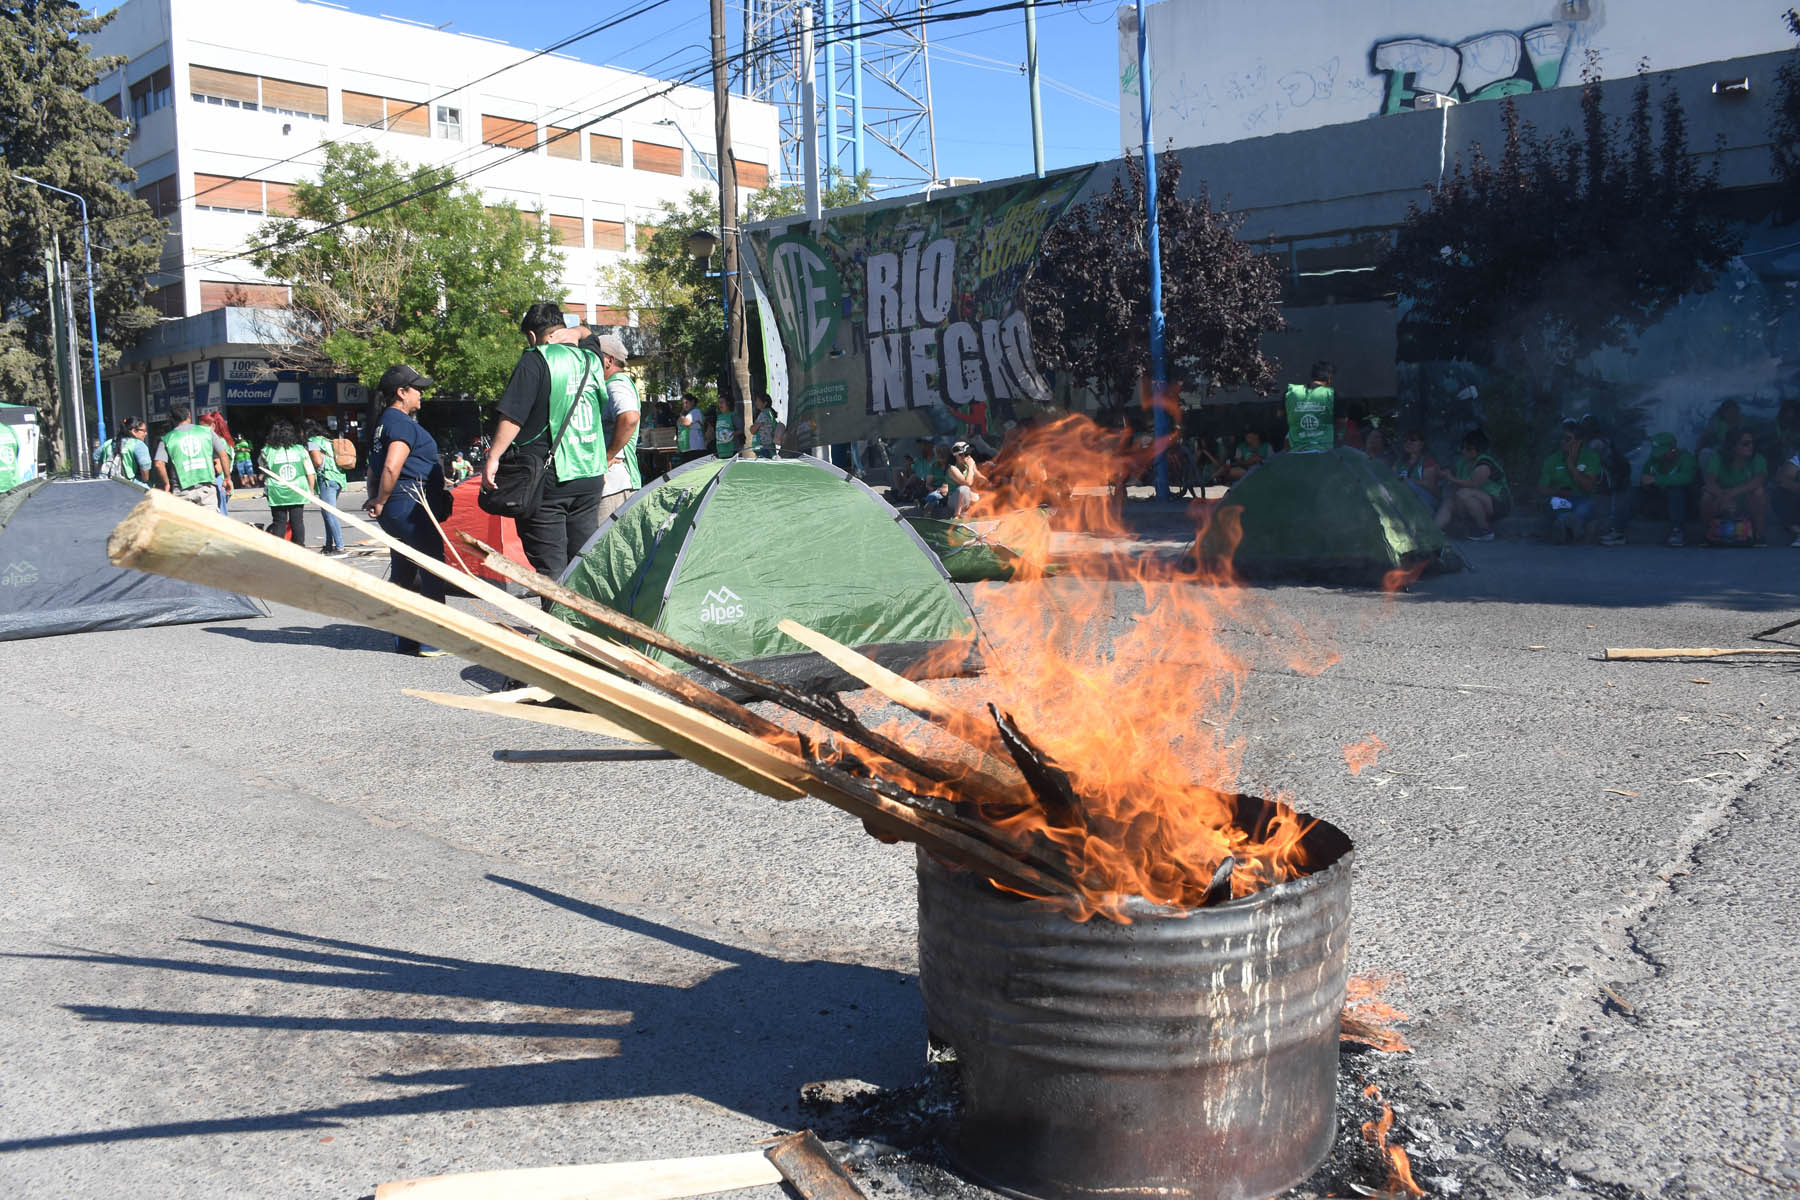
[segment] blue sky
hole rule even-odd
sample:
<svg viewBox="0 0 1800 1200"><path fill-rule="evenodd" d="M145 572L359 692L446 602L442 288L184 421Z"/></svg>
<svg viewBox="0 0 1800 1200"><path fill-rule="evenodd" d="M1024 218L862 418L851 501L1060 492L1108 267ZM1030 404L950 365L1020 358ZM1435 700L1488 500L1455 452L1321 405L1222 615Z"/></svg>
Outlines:
<svg viewBox="0 0 1800 1200"><path fill-rule="evenodd" d="M932 86L940 174L994 179L1029 173L1032 167L1027 86L1020 69L1026 48L1022 12L1012 11L932 24ZM1115 157L1118 149L1115 3L1105 0L1064 4L1039 4L1038 35L1046 166L1053 168ZM527 50L540 48L632 6L615 2L604 7L496 5L489 0L339 0L355 11L401 17L503 40ZM667 77L704 64L708 24L708 0L674 0L663 8L570 47L565 53L587 60ZM992 0L953 0L933 6L934 14L991 6ZM878 174L906 169L877 157L886 153L868 142L870 164ZM742 24L741 11L727 0L727 22L734 51Z"/></svg>

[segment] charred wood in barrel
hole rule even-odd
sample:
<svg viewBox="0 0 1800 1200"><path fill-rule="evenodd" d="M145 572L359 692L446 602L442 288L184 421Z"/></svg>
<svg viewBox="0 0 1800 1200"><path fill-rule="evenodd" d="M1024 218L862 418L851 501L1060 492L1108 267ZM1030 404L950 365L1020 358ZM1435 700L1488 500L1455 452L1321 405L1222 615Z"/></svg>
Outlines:
<svg viewBox="0 0 1800 1200"><path fill-rule="evenodd" d="M1049 821L1056 827L1085 830L1087 823L1081 802L1075 793L1068 774L1061 769L1019 729L1010 714L1003 713L995 704L989 702L988 707L1004 745L1018 767Z"/></svg>

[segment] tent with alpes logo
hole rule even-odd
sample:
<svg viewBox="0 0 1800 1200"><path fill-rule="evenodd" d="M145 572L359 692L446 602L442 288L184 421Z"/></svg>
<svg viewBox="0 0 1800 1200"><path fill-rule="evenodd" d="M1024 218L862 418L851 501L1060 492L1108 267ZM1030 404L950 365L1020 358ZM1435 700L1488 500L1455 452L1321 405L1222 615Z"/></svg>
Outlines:
<svg viewBox="0 0 1800 1200"><path fill-rule="evenodd" d="M694 461L647 483L600 528L563 575L563 584L697 649L799 687L820 690L862 686L776 629L784 617L809 626L905 674L963 675L979 670L974 614L938 560L897 512L867 486L817 458L709 460ZM592 632L606 631L560 605L554 614Z"/></svg>

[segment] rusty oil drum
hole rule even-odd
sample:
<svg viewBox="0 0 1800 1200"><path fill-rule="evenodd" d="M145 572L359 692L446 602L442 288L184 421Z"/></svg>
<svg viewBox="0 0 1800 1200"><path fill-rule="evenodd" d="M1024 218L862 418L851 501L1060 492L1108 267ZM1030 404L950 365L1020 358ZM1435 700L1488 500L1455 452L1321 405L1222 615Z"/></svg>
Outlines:
<svg viewBox="0 0 1800 1200"><path fill-rule="evenodd" d="M1002 894L969 874L918 856L920 976L929 1030L958 1051L963 1115L947 1150L968 1176L1010 1195L1047 1200L1135 1197L1248 1200L1277 1194L1303 1179L1328 1155L1334 1137L1339 1021L1344 1000L1352 846L1341 830L1321 821L1305 837L1313 873L1246 898L1180 915L1144 903L1131 925L1098 917L1078 924L1051 906ZM1241 827L1254 829L1267 804L1240 796Z"/></svg>

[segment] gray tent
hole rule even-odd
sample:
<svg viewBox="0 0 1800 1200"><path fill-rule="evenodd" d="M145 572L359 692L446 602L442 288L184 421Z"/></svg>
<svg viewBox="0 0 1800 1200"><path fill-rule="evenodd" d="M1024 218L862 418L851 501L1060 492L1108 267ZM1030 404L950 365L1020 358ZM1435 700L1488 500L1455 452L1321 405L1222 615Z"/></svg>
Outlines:
<svg viewBox="0 0 1800 1200"><path fill-rule="evenodd" d="M252 617L268 614L252 599L182 581L115 567L104 550L112 530L145 494L141 488L121 481L35 479L0 495L0 641L68 633Z"/></svg>

